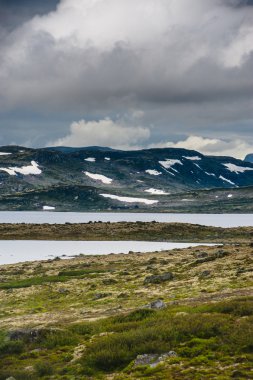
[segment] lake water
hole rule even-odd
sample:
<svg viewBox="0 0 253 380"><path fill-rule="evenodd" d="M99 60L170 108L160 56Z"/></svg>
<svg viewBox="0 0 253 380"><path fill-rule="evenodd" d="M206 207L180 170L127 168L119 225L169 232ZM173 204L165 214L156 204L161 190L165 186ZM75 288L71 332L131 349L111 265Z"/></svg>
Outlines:
<svg viewBox="0 0 253 380"><path fill-rule="evenodd" d="M120 221L133 222L139 221L146 222L154 221L161 222L177 222L197 224L220 227L228 227L253 226L253 214L180 214L158 213L83 213L61 212L50 212L46 211L42 212L23 212L0 212L0 223L36 223L63 224L67 222L72 223L86 223L90 221L95 222L95 221L110 222L122 222Z"/></svg>
<svg viewBox="0 0 253 380"><path fill-rule="evenodd" d="M52 259L57 256L64 258L72 257L80 254L89 255L106 255L112 253L117 254L122 253L126 254L130 251L137 252L149 252L165 250L169 250L177 248L181 248L194 247L202 245L207 246L211 246L214 244L186 243L160 242L125 241L22 241L15 240L11 241L0 241L0 265L29 261L45 260Z"/></svg>

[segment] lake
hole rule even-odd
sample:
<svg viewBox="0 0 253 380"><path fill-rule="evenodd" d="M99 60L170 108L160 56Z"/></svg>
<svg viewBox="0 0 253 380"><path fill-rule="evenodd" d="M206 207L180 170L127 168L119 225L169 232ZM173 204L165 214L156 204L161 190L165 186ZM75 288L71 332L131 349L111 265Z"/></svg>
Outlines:
<svg viewBox="0 0 253 380"><path fill-rule="evenodd" d="M47 211L39 212L7 212L0 212L0 223L36 223L63 224L67 222L72 223L86 223L90 221L95 222L95 221L110 222L119 222L123 221L128 222L137 222L135 221L149 222L153 221L170 223L171 222L190 223L210 226L223 227L253 226L253 214L181 214L159 213L83 213L61 212L51 212Z"/></svg>
<svg viewBox="0 0 253 380"><path fill-rule="evenodd" d="M196 247L201 245L208 246L212 246L215 244L185 243L164 242L130 241L22 241L14 240L12 241L0 241L0 265L7 264L11 264L21 262L53 259L57 256L64 258L69 258L80 254L89 255L107 255L111 253L117 254L122 253L126 254L130 251L137 252L149 252L167 250L178 248Z"/></svg>

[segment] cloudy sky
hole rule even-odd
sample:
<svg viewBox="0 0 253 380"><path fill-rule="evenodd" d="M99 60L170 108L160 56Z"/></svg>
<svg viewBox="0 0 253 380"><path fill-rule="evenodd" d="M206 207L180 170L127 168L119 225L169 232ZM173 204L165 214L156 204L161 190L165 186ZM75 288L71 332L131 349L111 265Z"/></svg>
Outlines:
<svg viewBox="0 0 253 380"><path fill-rule="evenodd" d="M0 145L15 144L38 147L53 145L85 146L98 145L117 147L123 149L171 146L195 149L207 154L218 154L231 155L242 158L253 149L253 0L0 0Z"/></svg>

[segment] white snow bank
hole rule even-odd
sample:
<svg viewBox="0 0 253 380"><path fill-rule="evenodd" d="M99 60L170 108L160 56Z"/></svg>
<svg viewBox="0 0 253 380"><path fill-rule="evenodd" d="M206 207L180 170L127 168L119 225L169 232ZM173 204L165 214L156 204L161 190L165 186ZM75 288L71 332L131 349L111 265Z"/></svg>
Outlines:
<svg viewBox="0 0 253 380"><path fill-rule="evenodd" d="M215 177L217 176L213 173L205 172L205 174L209 176L214 176Z"/></svg>
<svg viewBox="0 0 253 380"><path fill-rule="evenodd" d="M157 176L162 174L162 173L156 170L153 170L149 169L145 171L147 173L151 175Z"/></svg>
<svg viewBox="0 0 253 380"><path fill-rule="evenodd" d="M89 158L84 159L84 161L91 162L96 162L96 158L92 157L87 157Z"/></svg>
<svg viewBox="0 0 253 380"><path fill-rule="evenodd" d="M202 170L204 170L200 167L201 166L196 163L194 163L194 164L198 169Z"/></svg>
<svg viewBox="0 0 253 380"><path fill-rule="evenodd" d="M159 161L159 165L160 163L164 168L169 169L173 167L174 165L178 164L183 165L183 164L180 160L176 159L167 159L164 161Z"/></svg>
<svg viewBox="0 0 253 380"><path fill-rule="evenodd" d="M116 200L127 203L143 203L149 205L155 204L159 202L156 200L152 200L141 198L123 197L118 196L109 194L100 194L101 196L105 198L109 198L115 200Z"/></svg>
<svg viewBox="0 0 253 380"><path fill-rule="evenodd" d="M26 175L38 175L42 173L42 171L38 168L38 164L34 161L31 161L31 165L20 167L16 167L0 168L1 171L5 171L6 172L10 175L15 175L19 173L19 174Z"/></svg>
<svg viewBox="0 0 253 380"><path fill-rule="evenodd" d="M229 183L235 186L236 186L236 184L228 179L224 178L223 176L219 176L219 180L220 178L221 180Z"/></svg>
<svg viewBox="0 0 253 380"><path fill-rule="evenodd" d="M47 205L43 206L43 209L44 211L55 210L55 207L51 206L45 206Z"/></svg>
<svg viewBox="0 0 253 380"><path fill-rule="evenodd" d="M232 194L228 194L227 196L228 198L232 198L234 196Z"/></svg>
<svg viewBox="0 0 253 380"><path fill-rule="evenodd" d="M198 156L184 156L182 157L188 160L197 161L202 160L202 158Z"/></svg>
<svg viewBox="0 0 253 380"><path fill-rule="evenodd" d="M13 153L1 152L0 151L0 156L11 155Z"/></svg>
<svg viewBox="0 0 253 380"><path fill-rule="evenodd" d="M92 173L85 171L87 172L84 172L85 175L95 180L100 181L105 184L111 184L113 180L112 179L100 174L96 174Z"/></svg>
<svg viewBox="0 0 253 380"><path fill-rule="evenodd" d="M162 190L151 188L146 190L145 191L145 192L156 195L168 195L171 193L167 193Z"/></svg>
<svg viewBox="0 0 253 380"><path fill-rule="evenodd" d="M112 159L108 157L105 157L104 160L109 161Z"/></svg>
<svg viewBox="0 0 253 380"><path fill-rule="evenodd" d="M233 172L237 174L244 173L246 171L253 171L253 168L247 167L238 166L234 164L230 163L226 163L228 164L223 164L227 169L228 170L231 172Z"/></svg>

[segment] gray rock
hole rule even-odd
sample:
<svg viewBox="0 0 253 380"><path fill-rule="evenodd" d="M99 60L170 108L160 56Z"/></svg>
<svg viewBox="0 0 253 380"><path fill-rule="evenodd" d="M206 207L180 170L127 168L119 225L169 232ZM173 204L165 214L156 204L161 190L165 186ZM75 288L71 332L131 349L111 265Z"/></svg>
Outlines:
<svg viewBox="0 0 253 380"><path fill-rule="evenodd" d="M134 367L146 365L149 365L153 363L158 359L159 355L157 354L145 354L141 355L138 355L134 362Z"/></svg>
<svg viewBox="0 0 253 380"><path fill-rule="evenodd" d="M105 279L102 281L104 285L112 285L117 283L118 282L114 279L110 278L106 279Z"/></svg>
<svg viewBox="0 0 253 380"><path fill-rule="evenodd" d="M163 362L168 358L173 357L177 357L177 355L175 351L170 351L168 352L160 355L158 354L148 354L138 355L134 362L134 367L141 366L145 366L149 365L152 368L156 367L158 365Z"/></svg>
<svg viewBox="0 0 253 380"><path fill-rule="evenodd" d="M147 284L159 284L164 282L173 280L174 276L171 272L168 272L163 274L157 275L152 275L145 278L144 282L145 286Z"/></svg>
<svg viewBox="0 0 253 380"><path fill-rule="evenodd" d="M41 336L43 330L39 329L20 329L16 330L11 330L9 333L9 338L11 341L26 340L30 342L34 342L35 341Z"/></svg>
<svg viewBox="0 0 253 380"><path fill-rule="evenodd" d="M107 297L111 295L113 293L96 293L93 298L93 300L99 300Z"/></svg>
<svg viewBox="0 0 253 380"><path fill-rule="evenodd" d="M203 271L201 274L200 272L199 278L205 278L210 276L211 272L212 271L207 270Z"/></svg>
<svg viewBox="0 0 253 380"><path fill-rule="evenodd" d="M208 253L203 251L204 252L197 252L194 254L196 258L204 258L208 257Z"/></svg>
<svg viewBox="0 0 253 380"><path fill-rule="evenodd" d="M17 380L15 378L11 376L11 377L6 378L6 380Z"/></svg>
<svg viewBox="0 0 253 380"><path fill-rule="evenodd" d="M69 293L69 290L65 288L59 288L58 292L61 294L65 294Z"/></svg>
<svg viewBox="0 0 253 380"><path fill-rule="evenodd" d="M165 303L161 300L155 300L157 301L152 301L148 306L149 308L154 309L164 309L166 307Z"/></svg>
<svg viewBox="0 0 253 380"><path fill-rule="evenodd" d="M167 352L169 353L165 353L159 356L157 360L153 363L150 364L150 367L153 368L155 367L166 360L168 358L173 357L177 357L177 356L176 352L172 351Z"/></svg>

